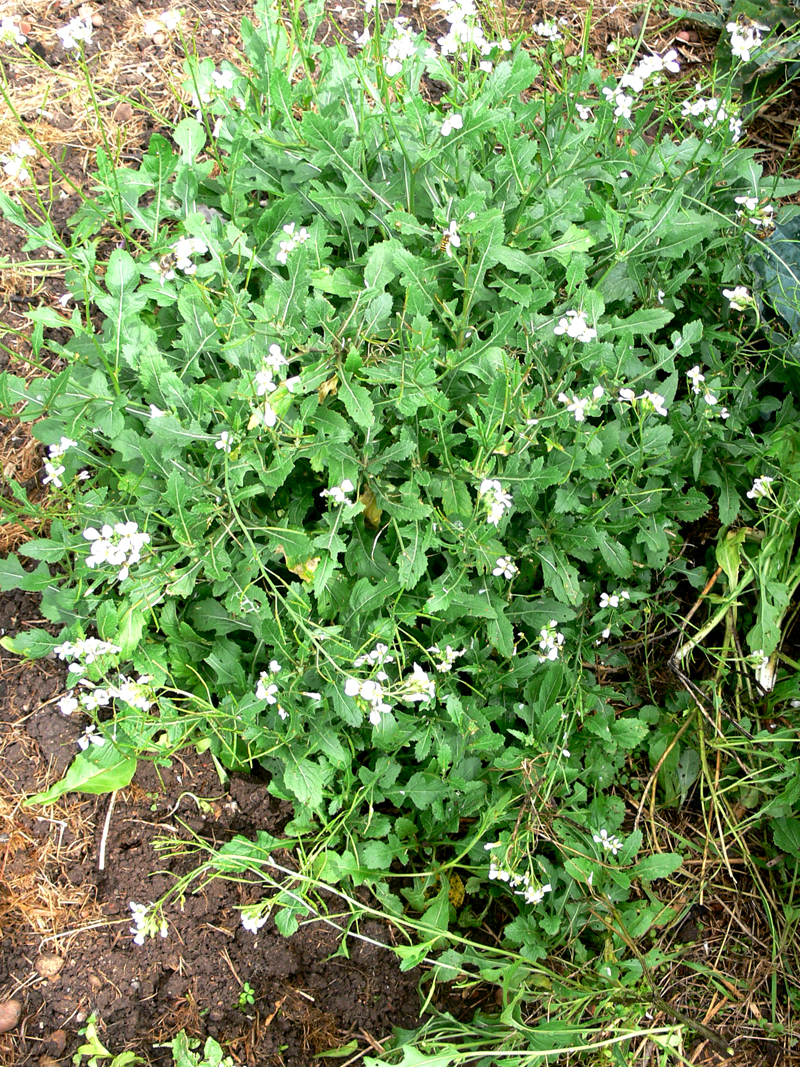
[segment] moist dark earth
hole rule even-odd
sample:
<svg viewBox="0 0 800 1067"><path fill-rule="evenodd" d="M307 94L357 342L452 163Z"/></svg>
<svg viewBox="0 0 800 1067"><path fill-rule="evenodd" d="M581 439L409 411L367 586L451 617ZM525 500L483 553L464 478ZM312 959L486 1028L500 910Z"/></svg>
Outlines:
<svg viewBox="0 0 800 1067"><path fill-rule="evenodd" d="M171 1051L152 1048L185 1027L190 1034L217 1036L236 1063L306 1065L320 1053L358 1038L359 1048L387 1038L394 1026L411 1027L419 1020L418 972L401 973L391 951L363 940L348 939L349 958L336 955L341 935L323 923L311 922L287 940L268 922L255 937L241 926L239 908L265 895L257 883L236 884L216 879L168 909L169 935L133 944L129 903L155 901L203 858L166 857L153 850L154 839L197 838L220 845L237 833L253 839L258 829L278 835L291 813L289 806L271 797L264 782L236 775L223 787L211 762L185 752L170 768L141 763L131 786L118 794L108 823L104 870L99 869L100 841L108 812L109 796L70 799L71 815L62 803L54 808L1 807L0 994L23 1001L22 1020L16 1031L0 1037L0 1062L11 1064L50 1063L41 1056L68 1057L79 1043L78 1031L92 1012L101 1019L101 1041L114 1053L131 1048L152 1064L172 1064ZM20 799L59 777L72 758L84 724L63 717L52 700L63 692L62 674L54 662L23 664L5 652L0 658L0 771L3 794ZM0 598L0 630L11 634L39 619L34 597L12 593ZM391 930L369 921L359 931L374 942L390 944ZM252 988L254 1004L238 1007L244 982ZM28 893L31 876L39 880L39 893Z"/></svg>

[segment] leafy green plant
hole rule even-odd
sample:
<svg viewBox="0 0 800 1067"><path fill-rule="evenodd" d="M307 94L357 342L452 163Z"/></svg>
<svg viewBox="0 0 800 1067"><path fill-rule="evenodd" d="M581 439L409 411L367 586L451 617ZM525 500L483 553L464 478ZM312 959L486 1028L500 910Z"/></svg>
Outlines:
<svg viewBox="0 0 800 1067"><path fill-rule="evenodd" d="M116 789L128 783L138 758L166 760L188 744L211 754L221 771L263 766L273 794L296 805L285 840L230 841L201 870L204 876L274 869L274 848L296 845L299 870L284 869L271 897L242 915L254 934L270 910L286 935L305 919L316 886L344 894L366 885L393 921L410 923L417 940L399 947L404 967L434 959L438 981L477 971L519 996L535 962L559 950L604 984L633 990L664 960L656 947L642 955L635 943L674 917L652 888L680 867L679 853L647 852L615 784L642 785L634 768L674 756L672 802L683 801L700 774L702 738L678 749L707 680L668 703L649 700L628 676L624 637L680 625L689 596L703 603L714 560L691 556L686 527L717 509L727 561L734 537L747 587L732 578L719 622L753 589L750 652L777 653L788 594L797 581L788 557L796 519L794 469L775 452L797 420L797 403L780 385L792 352L763 344L745 256L768 238L775 198L797 191L798 183L763 176L753 151L743 148L736 100L676 88L677 59L647 57L616 82L593 65L586 49L569 58L552 26L532 51L471 33L436 52L402 20L373 24L358 55L314 43L323 5L307 4L304 23L264 1L244 27L246 64L186 60L184 89L197 109L166 138L154 134L140 167L116 167L100 152L97 197L73 218L71 244L9 197L0 198L6 217L28 233L28 248L55 247L69 260L74 312L32 311L34 359L47 343L65 362L51 379L0 376L0 406L30 422L47 451L49 533L0 566L0 586L42 592L42 614L62 631L31 630L3 645L27 656L57 655L71 666L62 712L94 715L100 730L43 803L69 788ZM774 457L786 481L786 506L752 556L736 530L757 528L764 511L752 488ZM491 907L502 919L504 953L495 967L461 931L480 925ZM763 736L754 775L774 779L793 764ZM730 756L741 731L726 720L712 740ZM712 629L707 617L674 662L680 668ZM162 931L161 903L141 919L142 931ZM775 661L779 686L795 676L794 664ZM441 101L425 99L423 78L439 83ZM724 658L753 670L732 643ZM20 513L30 507L23 489L11 487ZM65 345L44 338L54 328L71 333ZM599 685L601 666L621 683Z"/></svg>
<svg viewBox="0 0 800 1067"><path fill-rule="evenodd" d="M108 1067L129 1067L147 1062L131 1051L114 1055L100 1042L97 1026L97 1018L93 1013L87 1020L86 1026L78 1032L85 1038L84 1043L79 1047L73 1057L73 1064L77 1067L86 1059L86 1067L99 1067L104 1060L110 1060Z"/></svg>
<svg viewBox="0 0 800 1067"><path fill-rule="evenodd" d="M255 995L254 991L248 982L244 982L238 998L238 1007L241 1011L246 1012L250 1006L254 1005L255 1001Z"/></svg>
<svg viewBox="0 0 800 1067"><path fill-rule="evenodd" d="M214 1038L208 1037L203 1045L202 1051L196 1051L202 1042L198 1039L188 1037L184 1031L180 1031L169 1043L154 1046L158 1048L167 1048L172 1051L174 1067L233 1067L233 1057L225 1056L222 1048Z"/></svg>

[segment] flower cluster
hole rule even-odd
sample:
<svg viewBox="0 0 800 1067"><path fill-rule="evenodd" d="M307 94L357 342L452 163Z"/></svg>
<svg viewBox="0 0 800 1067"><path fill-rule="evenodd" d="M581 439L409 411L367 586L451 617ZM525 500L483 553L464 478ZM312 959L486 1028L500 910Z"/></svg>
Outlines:
<svg viewBox="0 0 800 1067"><path fill-rule="evenodd" d="M746 219L758 229L772 230L774 226L774 207L768 203L761 205L757 196L736 196L735 203L743 206L744 210L740 209L735 210L737 217Z"/></svg>
<svg viewBox="0 0 800 1067"><path fill-rule="evenodd" d="M381 723L383 714L391 711L391 706L384 701L384 690L380 681L376 679L368 679L363 681L349 676L345 681L344 693L349 697L357 697L367 702L370 706L369 721L376 726Z"/></svg>
<svg viewBox="0 0 800 1067"><path fill-rule="evenodd" d="M636 395L635 391L629 388L621 388L619 391L619 401L633 405L640 401L646 414L650 411L654 411L658 414L664 416L668 415L668 410L665 405L665 399L662 395L646 390L639 396Z"/></svg>
<svg viewBox="0 0 800 1067"><path fill-rule="evenodd" d="M609 594L605 592L601 594L599 603L602 610L609 607L613 608L617 608L622 600L630 600L630 594L626 589L618 593Z"/></svg>
<svg viewBox="0 0 800 1067"><path fill-rule="evenodd" d="M557 631L558 621L552 618L547 626L542 628L539 635L539 650L538 659L540 663L551 662L555 661L559 658L565 639L563 633Z"/></svg>
<svg viewBox="0 0 800 1067"><path fill-rule="evenodd" d="M412 666L412 674L402 681L398 694L401 699L407 702L428 702L434 700L436 695L436 684L422 668L415 662Z"/></svg>
<svg viewBox="0 0 800 1067"><path fill-rule="evenodd" d="M129 905L132 913L132 920L135 925L129 929L133 936L134 943L141 946L148 935L152 937L158 933L163 938L168 937L168 926L166 920L157 918L155 907L152 903L148 905L140 904L130 901Z"/></svg>
<svg viewBox="0 0 800 1067"><path fill-rule="evenodd" d="M540 22L535 24L531 27L531 31L538 36L551 40L562 39L562 35L558 28L558 24L554 21Z"/></svg>
<svg viewBox="0 0 800 1067"><path fill-rule="evenodd" d="M208 253L208 246L202 239L194 237L181 237L171 247L170 252L157 261L153 261L150 265L151 269L160 275L162 285L167 281L173 280L176 276L176 269L189 277L197 272L197 266L192 259L192 255L202 255Z"/></svg>
<svg viewBox="0 0 800 1067"><path fill-rule="evenodd" d="M280 242L278 251L276 255L277 262L283 265L286 265L288 257L299 246L305 243L308 239L310 235L305 227L301 227L297 230L296 224L293 222L282 226L283 232L287 235L287 239Z"/></svg>
<svg viewBox="0 0 800 1067"><path fill-rule="evenodd" d="M225 452L227 454L231 454L234 444L234 438L230 431L222 431L219 436L214 445L215 449Z"/></svg>
<svg viewBox="0 0 800 1067"><path fill-rule="evenodd" d="M767 498L772 495L771 484L775 481L774 477L765 475L755 478L752 488L745 494L748 499L757 500L763 498Z"/></svg>
<svg viewBox="0 0 800 1067"><path fill-rule="evenodd" d="M48 447L48 459L44 464L45 476L42 481L43 485L52 483L56 488L60 488L64 485L60 478L65 472L65 467L58 462L69 449L77 446L77 442L62 435L59 443Z"/></svg>
<svg viewBox="0 0 800 1067"><path fill-rule="evenodd" d="M518 573L518 569L511 557L500 556L497 560L492 572L493 576L503 576L509 581Z"/></svg>
<svg viewBox="0 0 800 1067"><path fill-rule="evenodd" d="M391 655L388 646L380 642L376 644L373 650L358 657L353 661L353 665L357 668L367 667L377 667L382 668L384 664L390 664L395 662L395 657ZM382 669L377 672L378 680L386 680L388 676Z"/></svg>
<svg viewBox="0 0 800 1067"><path fill-rule="evenodd" d="M145 712L149 711L152 705L153 691L149 684L154 679L148 675L140 675L134 680L120 674L117 685L109 685L108 690L111 697L121 700L133 707Z"/></svg>
<svg viewBox="0 0 800 1067"><path fill-rule="evenodd" d="M355 486L349 478L345 478L339 486L334 486L329 489L322 490L319 495L324 498L330 498L338 505L347 505L351 506L355 503L347 494L354 492Z"/></svg>
<svg viewBox="0 0 800 1067"><path fill-rule="evenodd" d="M3 166L3 170L7 177L19 184L23 184L31 181L31 176L27 168L24 164L25 159L36 156L36 151L32 144L26 139L22 139L9 146L8 154L0 157Z"/></svg>
<svg viewBox="0 0 800 1067"><path fill-rule="evenodd" d="M495 479L482 479L479 490L479 501L488 508L487 523L498 526L506 510L511 509L513 502L512 494L504 490L499 480Z"/></svg>
<svg viewBox="0 0 800 1067"><path fill-rule="evenodd" d="M151 541L149 533L139 532L138 523L128 522L113 525L105 524L100 530L90 527L83 531L83 537L92 543L89 557L85 560L90 568L107 564L114 567L120 567L117 579L122 580L128 577L130 567L140 562L142 548Z"/></svg>
<svg viewBox="0 0 800 1067"><path fill-rule="evenodd" d="M608 851L614 856L622 849L622 843L617 836L609 835L607 829L602 829L597 833L593 834L593 841L601 846L603 850Z"/></svg>
<svg viewBox="0 0 800 1067"><path fill-rule="evenodd" d="M755 301L745 286L737 286L733 289L723 289L723 296L729 300L730 310L743 311L749 307L755 305Z"/></svg>
<svg viewBox="0 0 800 1067"><path fill-rule="evenodd" d="M655 75L654 85L660 82L660 74L665 71L677 73L681 70L677 52L672 48L662 57L655 54L643 57L632 69L622 76L616 86L603 88L602 93L606 100L614 105L614 117L630 119L635 98L632 94L640 93L649 79Z"/></svg>
<svg viewBox="0 0 800 1067"><path fill-rule="evenodd" d="M90 44L93 29L90 17L82 18L76 17L65 26L56 31L64 49L68 50L80 47L81 43Z"/></svg>
<svg viewBox="0 0 800 1067"><path fill-rule="evenodd" d="M265 701L270 705L277 705L277 711L282 719L286 719L289 715L278 702L279 687L272 679L276 675L282 670L281 664L274 659L269 662L269 671L262 671L259 676L256 688L256 697Z"/></svg>
<svg viewBox="0 0 800 1067"><path fill-rule="evenodd" d="M121 649L112 643L103 641L97 638L91 637L71 642L67 641L58 646L54 646L53 652L62 661L69 659L80 662L73 662L68 669L75 674L85 674L85 667L94 663L100 656L119 653Z"/></svg>
<svg viewBox="0 0 800 1067"><path fill-rule="evenodd" d="M452 56L458 59L467 59L476 51L484 58L479 61L479 68L486 72L492 71L492 63L487 57L497 50L504 52L510 51L512 44L505 38L498 42L490 42L486 38L478 16L477 8L474 0L440 0L433 5L434 10L441 10L450 26L446 35L438 39L442 56Z"/></svg>
<svg viewBox="0 0 800 1067"><path fill-rule="evenodd" d="M261 914L261 905L253 905L241 909L241 920L243 928L254 935L257 935L259 931L266 923L268 919L268 914Z"/></svg>
<svg viewBox="0 0 800 1067"><path fill-rule="evenodd" d="M559 402L567 405L567 411L572 413L576 422L581 422L585 421L587 411L591 414L593 409L603 397L605 392L603 387L598 385L594 388L591 397L579 398L573 394L571 398L563 392L559 394L558 398Z"/></svg>
<svg viewBox="0 0 800 1067"><path fill-rule="evenodd" d="M696 395L702 395L706 404L711 408L715 407L718 403L718 399L707 387L703 386L705 378L697 364L685 373L692 393ZM723 407L718 411L720 418L727 419L730 414L727 408Z"/></svg>
<svg viewBox="0 0 800 1067"><path fill-rule="evenodd" d="M533 881L527 872L520 874L499 866L493 858L490 863L488 875L489 879L500 881L507 884L515 891L515 895L522 896L526 903L537 906L544 898L546 894L552 892L552 884L540 885ZM487 850L497 847L496 842L483 846ZM523 889L516 889L521 885Z"/></svg>
<svg viewBox="0 0 800 1067"><path fill-rule="evenodd" d="M387 76L393 77L401 73L403 62L414 55L416 50L415 34L410 28L408 19L400 15L391 22L395 32L395 35L388 45L386 52L386 61L384 69Z"/></svg>
<svg viewBox="0 0 800 1067"><path fill-rule="evenodd" d="M756 23L741 24L737 21L728 23L725 28L731 36L731 50L733 57L741 59L745 63L749 62L753 53L762 46L762 33L769 33L770 27Z"/></svg>
<svg viewBox="0 0 800 1067"><path fill-rule="evenodd" d="M7 16L0 19L0 42L7 44L17 44L21 45L26 43L27 38L21 31L19 21L13 16L9 17Z"/></svg>
<svg viewBox="0 0 800 1067"><path fill-rule="evenodd" d="M730 101L724 101L719 98L713 97L708 99L700 98L694 101L685 101L682 107L682 116L703 117L703 126L708 129L727 123L734 142L740 140L742 129L742 122L740 118L729 111Z"/></svg>
<svg viewBox="0 0 800 1067"><path fill-rule="evenodd" d="M431 646L426 650L432 654L441 657L440 662L435 665L435 669L440 673L446 673L450 671L454 665L457 659L465 655L466 649L456 651L448 644L443 651L436 645Z"/></svg>
<svg viewBox="0 0 800 1067"><path fill-rule="evenodd" d="M565 334L570 338L579 340L584 343L597 339L597 333L595 329L589 327L583 313L573 310L569 310L559 319L559 323L554 329L554 334L559 335Z"/></svg>

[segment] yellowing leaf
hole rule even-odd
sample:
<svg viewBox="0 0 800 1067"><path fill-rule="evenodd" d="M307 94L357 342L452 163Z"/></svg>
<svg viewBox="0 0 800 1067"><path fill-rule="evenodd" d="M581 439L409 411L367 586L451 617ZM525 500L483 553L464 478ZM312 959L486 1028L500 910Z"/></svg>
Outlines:
<svg viewBox="0 0 800 1067"><path fill-rule="evenodd" d="M365 485L358 499L364 506L364 516L366 524L377 529L380 525L382 514L382 509L377 505L375 495L369 487Z"/></svg>

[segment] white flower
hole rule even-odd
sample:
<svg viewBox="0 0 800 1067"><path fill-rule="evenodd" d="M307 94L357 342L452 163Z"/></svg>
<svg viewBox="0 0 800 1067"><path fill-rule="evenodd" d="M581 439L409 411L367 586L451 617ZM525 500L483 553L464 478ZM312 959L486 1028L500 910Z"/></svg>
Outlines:
<svg viewBox="0 0 800 1067"><path fill-rule="evenodd" d="M86 727L84 734L77 738L77 743L80 749L85 751L89 748L91 743L101 748L105 744L105 740L102 736L95 733L96 729L96 725L92 724Z"/></svg>
<svg viewBox="0 0 800 1067"><path fill-rule="evenodd" d="M546 894L552 892L552 887L550 882L538 888L528 885L525 890L517 893L514 895L522 895L525 902L534 906L540 904Z"/></svg>
<svg viewBox="0 0 800 1067"><path fill-rule="evenodd" d="M80 700L83 707L88 711L94 711L101 707L107 706L110 702L111 696L108 690L93 686L89 692L82 693ZM87 686L91 686L93 684L83 679L79 684ZM95 743L101 744L104 742L100 741Z"/></svg>
<svg viewBox="0 0 800 1067"><path fill-rule="evenodd" d="M233 71L226 69L220 72L215 70L211 74L211 78L218 90L222 92L230 90L233 86L235 76Z"/></svg>
<svg viewBox="0 0 800 1067"><path fill-rule="evenodd" d="M488 507L487 523L497 526L501 520L506 510L510 509L513 502L511 494L504 490L500 482L496 479L483 479L479 489L479 500Z"/></svg>
<svg viewBox="0 0 800 1067"><path fill-rule="evenodd" d="M435 699L436 684L415 661L412 667L412 675L404 680L401 696L405 700L411 702L425 702Z"/></svg>
<svg viewBox="0 0 800 1067"><path fill-rule="evenodd" d="M722 407L719 412L720 418L724 419L728 419L730 416L730 412L726 407Z"/></svg>
<svg viewBox="0 0 800 1067"><path fill-rule="evenodd" d="M538 22L531 27L533 33L550 40L562 39L562 34L558 31L558 26L556 22Z"/></svg>
<svg viewBox="0 0 800 1067"><path fill-rule="evenodd" d="M769 32L769 27L754 23L742 25L738 21L728 23L725 28L731 36L731 49L732 55L746 63L750 61L752 54L762 46L762 32Z"/></svg>
<svg viewBox="0 0 800 1067"><path fill-rule="evenodd" d="M289 361L283 356L281 348L276 342L269 346L268 353L264 361L267 366L273 371L277 371L282 367L288 365Z"/></svg>
<svg viewBox="0 0 800 1067"><path fill-rule="evenodd" d="M367 45L371 39L369 30L365 27L363 31L360 35L354 31L354 41L359 47L363 47Z"/></svg>
<svg viewBox="0 0 800 1067"><path fill-rule="evenodd" d="M118 523L113 526L106 524L99 530L91 527L83 531L83 537L92 542L90 554L85 563L91 568L105 564L121 568L118 574L119 581L128 577L129 567L139 562L141 558L141 548L150 542L150 534L138 532L138 523Z"/></svg>
<svg viewBox="0 0 800 1067"><path fill-rule="evenodd" d="M18 21L13 17L3 17L0 23L0 42L7 44L25 44L27 37L21 33Z"/></svg>
<svg viewBox="0 0 800 1067"><path fill-rule="evenodd" d="M173 9L165 9L162 13L160 17L165 29L170 32L174 32L177 28L181 21L181 11Z"/></svg>
<svg viewBox="0 0 800 1067"><path fill-rule="evenodd" d="M705 381L704 375L700 371L699 365L696 365L687 372L687 377L693 393L697 395L701 392L700 384Z"/></svg>
<svg viewBox="0 0 800 1067"><path fill-rule="evenodd" d="M61 488L63 484L60 477L66 471L63 465L57 466L50 462L45 462L44 467L46 475L42 480L43 485L51 483L57 488Z"/></svg>
<svg viewBox="0 0 800 1067"><path fill-rule="evenodd" d="M442 124L440 132L443 137L447 137L454 130L459 130L463 128L463 118L461 114L455 113L447 116Z"/></svg>
<svg viewBox="0 0 800 1067"><path fill-rule="evenodd" d="M259 907L248 909L242 909L241 914L241 920L243 928L252 934L257 935L259 930L265 925L268 919L268 914L259 915Z"/></svg>
<svg viewBox="0 0 800 1067"><path fill-rule="evenodd" d="M610 851L615 857L622 847L621 841L614 835L609 835L607 829L601 829L598 834L593 834L593 841L601 846L605 851Z"/></svg>
<svg viewBox="0 0 800 1067"><path fill-rule="evenodd" d="M269 670L272 674L276 674L280 672L282 668L281 664L276 660L272 659L269 664Z"/></svg>
<svg viewBox="0 0 800 1067"><path fill-rule="evenodd" d="M298 375L287 378L283 383L289 393L294 393L302 378Z"/></svg>
<svg viewBox="0 0 800 1067"><path fill-rule="evenodd" d="M538 659L540 663L556 661L559 657L565 639L563 634L557 631L557 621L554 619L549 622L548 626L544 627L540 630L539 641L540 654L538 654Z"/></svg>
<svg viewBox="0 0 800 1067"><path fill-rule="evenodd" d="M232 437L231 433L227 431L223 431L215 443L215 449L224 451L226 453L231 453L233 446Z"/></svg>
<svg viewBox="0 0 800 1067"><path fill-rule="evenodd" d="M261 672L258 681L256 689L256 695L257 699L262 699L271 705L277 703L278 686L270 681L270 675L266 672Z"/></svg>
<svg viewBox="0 0 800 1067"><path fill-rule="evenodd" d="M441 242L448 257L452 257L452 249L460 247L461 239L458 233L458 226L455 220L450 222L448 229L442 231L442 240Z"/></svg>
<svg viewBox="0 0 800 1067"><path fill-rule="evenodd" d="M510 581L519 570L510 557L501 556L497 559L496 564L492 572L494 576L503 576Z"/></svg>
<svg viewBox="0 0 800 1067"><path fill-rule="evenodd" d="M71 49L79 47L80 43L89 44L92 37L92 24L90 16L84 19L78 18L72 19L67 25L57 30L57 35L61 40L64 49Z"/></svg>
<svg viewBox="0 0 800 1067"><path fill-rule="evenodd" d="M581 121L588 121L592 116L591 108L587 105L576 103L576 110Z"/></svg>
<svg viewBox="0 0 800 1067"><path fill-rule="evenodd" d="M437 645L432 646L427 649L428 652L442 657L439 663L435 665L438 672L443 673L449 672L452 668L457 659L465 655L466 649L456 651L448 644L443 652Z"/></svg>
<svg viewBox="0 0 800 1067"><path fill-rule="evenodd" d="M657 414L664 416L668 415L668 412L665 406L665 401L664 397L657 393L653 393L649 391L645 390L641 399L644 400L652 406Z"/></svg>
<svg viewBox="0 0 800 1067"><path fill-rule="evenodd" d="M637 399L634 391L629 388L621 388L619 391L619 399L624 402L633 403Z"/></svg>
<svg viewBox="0 0 800 1067"><path fill-rule="evenodd" d="M24 164L25 159L36 155L36 150L29 141L23 139L10 145L8 150L9 154L0 157L0 161L3 165L3 171L10 178L19 184L23 184L29 181L31 176Z"/></svg>
<svg viewBox="0 0 800 1067"><path fill-rule="evenodd" d="M355 487L350 478L345 478L340 486L334 486L329 489L322 490L319 495L325 498L329 497L338 505L345 505L353 506L353 501L346 495L353 492Z"/></svg>
<svg viewBox="0 0 800 1067"><path fill-rule="evenodd" d="M274 381L272 369L265 367L256 373L254 381L257 396L263 396L276 390L277 386Z"/></svg>
<svg viewBox="0 0 800 1067"><path fill-rule="evenodd" d="M587 398L585 399L579 398L573 395L571 400L569 396L562 392L558 397L559 402L567 405L567 411L573 413L576 422L580 422L585 421L585 411L591 401Z"/></svg>
<svg viewBox="0 0 800 1067"><path fill-rule="evenodd" d="M747 498L755 500L762 498L768 497L772 495L771 486L775 478L771 476L761 476L755 478L752 488L746 494Z"/></svg>
<svg viewBox="0 0 800 1067"><path fill-rule="evenodd" d="M600 608L603 609L610 607L615 608L619 606L620 599L617 594L610 595L604 592L600 596Z"/></svg>
<svg viewBox="0 0 800 1067"><path fill-rule="evenodd" d="M258 409L254 414L258 421L266 427L271 428L275 426L277 422L277 414L269 403L265 401L262 408ZM251 426L256 424L252 422Z"/></svg>
<svg viewBox="0 0 800 1067"><path fill-rule="evenodd" d="M584 343L594 340L597 336L596 330L589 327L583 313L573 310L566 312L564 317L560 318L558 325L554 329L554 334L559 335L566 334L571 338L579 340Z"/></svg>
<svg viewBox="0 0 800 1067"><path fill-rule="evenodd" d="M77 447L78 442L62 435L58 444L49 445L48 454L51 460L55 460L61 458L71 447Z"/></svg>
<svg viewBox="0 0 800 1067"><path fill-rule="evenodd" d="M62 662L68 659L79 660L90 666L97 658L103 655L120 653L121 649L112 643L105 642L97 638L86 638L71 642L66 641L52 650Z"/></svg>
<svg viewBox="0 0 800 1067"><path fill-rule="evenodd" d="M149 417L154 419L164 417L167 413L159 408L153 404L149 404Z"/></svg>
<svg viewBox="0 0 800 1067"><path fill-rule="evenodd" d="M734 198L736 203L745 206L747 212L753 212L757 210L759 204L759 200L757 196L738 196ZM743 212L737 212L737 216L743 214Z"/></svg>
<svg viewBox="0 0 800 1067"><path fill-rule="evenodd" d="M131 901L129 905L131 910L134 926L130 928L130 932L134 935L133 940L138 945L143 945L147 935L154 936L158 932L162 938L166 938L168 934L168 926L164 919L159 922L155 914L150 914L150 910L154 909L154 905L141 905Z"/></svg>
<svg viewBox="0 0 800 1067"><path fill-rule="evenodd" d="M152 705L151 697L153 693L148 683L152 682L152 677L147 675L139 675L135 681L123 675L119 675L118 684L109 686L108 694L116 699L120 699L129 705L145 712L149 711Z"/></svg>
<svg viewBox="0 0 800 1067"><path fill-rule="evenodd" d="M302 227L298 230L295 223L293 222L283 226L282 230L287 235L287 239L280 242L279 246L279 250L276 254L276 261L283 265L286 265L288 257L298 246L305 243L310 236L306 228Z"/></svg>
<svg viewBox="0 0 800 1067"><path fill-rule="evenodd" d="M742 286L737 286L733 290L727 289L723 289L723 295L730 301L730 310L743 311L749 306L753 306L755 302L753 298L746 287Z"/></svg>
<svg viewBox="0 0 800 1067"><path fill-rule="evenodd" d="M176 268L188 275L196 273L197 267L190 257L197 254L205 254L209 250L206 244L201 238L187 237L181 237L172 245L172 254L174 258Z"/></svg>
<svg viewBox="0 0 800 1067"><path fill-rule="evenodd" d="M78 708L80 706L78 700L74 698L71 694L67 694L58 701L58 706L61 713L66 716L73 714Z"/></svg>

